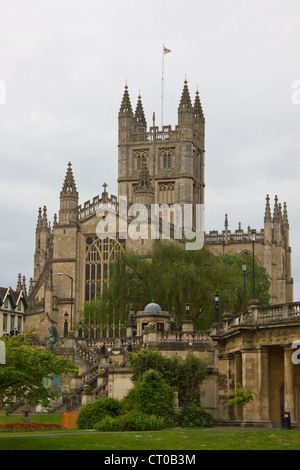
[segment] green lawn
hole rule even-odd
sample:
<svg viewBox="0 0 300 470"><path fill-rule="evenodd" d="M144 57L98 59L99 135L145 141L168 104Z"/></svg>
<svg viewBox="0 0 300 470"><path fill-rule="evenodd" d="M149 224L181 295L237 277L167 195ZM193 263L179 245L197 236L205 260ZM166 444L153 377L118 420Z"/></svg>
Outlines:
<svg viewBox="0 0 300 470"><path fill-rule="evenodd" d="M107 451L150 450L156 450L160 451L167 450L188 451L205 450L300 450L300 430L247 430L191 429L173 429L168 431L150 432L110 433L75 432L69 433L47 433L43 435L18 435L14 433L0 434L0 450L103 450Z"/></svg>
<svg viewBox="0 0 300 470"><path fill-rule="evenodd" d="M178 428L164 431L150 432L99 433L79 430L69 431L52 431L20 433L0 433L0 450L103 450L107 451L150 450L175 450L179 451L208 450L300 450L300 429L292 430L281 430L277 429L259 430L246 429L243 431L238 428L234 430L228 429L182 429ZM31 421L35 423L61 424L62 415L45 414L45 415L32 414ZM22 422L22 415L0 415L0 424Z"/></svg>

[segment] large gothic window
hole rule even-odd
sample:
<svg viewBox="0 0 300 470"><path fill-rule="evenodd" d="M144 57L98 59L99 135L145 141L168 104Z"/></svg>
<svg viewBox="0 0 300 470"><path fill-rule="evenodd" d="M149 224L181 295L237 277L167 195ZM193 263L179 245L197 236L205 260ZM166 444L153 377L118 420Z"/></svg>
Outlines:
<svg viewBox="0 0 300 470"><path fill-rule="evenodd" d="M122 248L120 243L113 239L100 239L96 237L88 237L86 240L85 249L86 253L85 260L85 301L93 300L97 297L99 297L107 285L109 276L109 267L116 259Z"/></svg>

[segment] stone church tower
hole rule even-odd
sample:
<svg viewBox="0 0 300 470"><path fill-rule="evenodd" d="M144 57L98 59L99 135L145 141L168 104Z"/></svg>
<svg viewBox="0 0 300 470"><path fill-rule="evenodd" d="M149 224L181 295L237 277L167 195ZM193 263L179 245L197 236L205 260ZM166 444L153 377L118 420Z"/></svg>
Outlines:
<svg viewBox="0 0 300 470"><path fill-rule="evenodd" d="M143 162L145 162L149 172L149 176L154 193L153 204L179 204L182 208L184 204L190 204L194 207L198 204L204 204L205 172L205 119L197 90L193 105L186 80L178 109L178 124L173 130L169 124L161 129L156 125L154 113L152 125L148 131L141 99L139 95L135 113L133 112L127 85L125 89L119 113L118 162L118 196L126 196L129 205L134 204L134 189L138 182Z"/></svg>
<svg viewBox="0 0 300 470"><path fill-rule="evenodd" d="M49 326L56 326L59 336L63 335L65 315L68 314L69 329L78 323L84 304L100 295L107 284L111 265L121 250L132 249L141 254L148 253L154 242L149 236L147 240L136 240L121 237L119 229L122 217L120 199L127 197L127 208L133 204L142 204L149 209L152 204L183 205L190 204L195 213L196 205L205 203L205 120L198 91L192 104L187 82L185 81L178 109L178 123L173 130L170 124L159 130L153 114L152 126L148 129L140 95L134 113L126 85L118 116L118 197L107 193L107 184L103 184L103 193L80 205L72 168L69 162L60 195L58 217L54 215L52 228L48 220L47 208L39 209L36 231L36 242L34 258L34 274L30 286L26 319L26 330L37 328L39 339L49 338ZM272 218L268 198L266 209L264 229L256 233L256 260L266 268L270 277L272 303L292 302L291 253L289 245L289 228L286 205L282 208L276 199ZM241 255L252 252L250 229L230 232L227 218L223 233L212 231L205 235L205 242L213 254L233 251ZM116 219L116 236L99 237L99 224L104 224L109 218Z"/></svg>

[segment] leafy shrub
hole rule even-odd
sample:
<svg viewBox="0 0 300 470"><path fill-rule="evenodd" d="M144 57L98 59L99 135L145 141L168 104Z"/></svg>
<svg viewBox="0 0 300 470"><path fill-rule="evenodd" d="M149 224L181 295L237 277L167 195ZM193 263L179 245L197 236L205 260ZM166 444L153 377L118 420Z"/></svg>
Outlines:
<svg viewBox="0 0 300 470"><path fill-rule="evenodd" d="M112 417L116 417L121 413L122 405L120 401L116 399L107 397L106 398L100 399L94 402L89 403L82 407L79 413L78 418L78 427L81 429L93 429L95 424L107 416Z"/></svg>
<svg viewBox="0 0 300 470"><path fill-rule="evenodd" d="M122 402L125 412L131 410L135 410L140 413L165 417L171 417L175 415L173 404L174 393L173 388L164 381L160 373L154 370L149 370L144 373L142 380L135 384L134 388L132 388L124 398Z"/></svg>
<svg viewBox="0 0 300 470"><path fill-rule="evenodd" d="M114 418L110 416L107 416L98 422L94 424L94 429L98 431L99 431L113 432L121 430L119 428L118 418Z"/></svg>
<svg viewBox="0 0 300 470"><path fill-rule="evenodd" d="M108 416L104 418L94 426L97 431L104 431L108 432L117 431L145 431L160 430L167 427L164 418L157 416L153 415L149 415L132 410L122 415L115 418L109 417Z"/></svg>
<svg viewBox="0 0 300 470"><path fill-rule="evenodd" d="M183 427L211 427L213 424L213 419L210 413L199 405L195 403L190 403L184 407L178 417L178 424Z"/></svg>

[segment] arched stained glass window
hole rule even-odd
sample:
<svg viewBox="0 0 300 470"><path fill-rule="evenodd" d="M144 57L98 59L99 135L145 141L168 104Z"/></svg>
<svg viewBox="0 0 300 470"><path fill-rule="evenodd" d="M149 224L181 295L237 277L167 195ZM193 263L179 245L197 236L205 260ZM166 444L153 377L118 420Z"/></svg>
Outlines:
<svg viewBox="0 0 300 470"><path fill-rule="evenodd" d="M86 250L85 263L85 301L90 301L100 296L107 284L109 279L109 270L110 264L114 262L119 254L121 249L123 249L120 243L116 240L105 238L107 239L100 239L96 237L87 237L85 246Z"/></svg>

